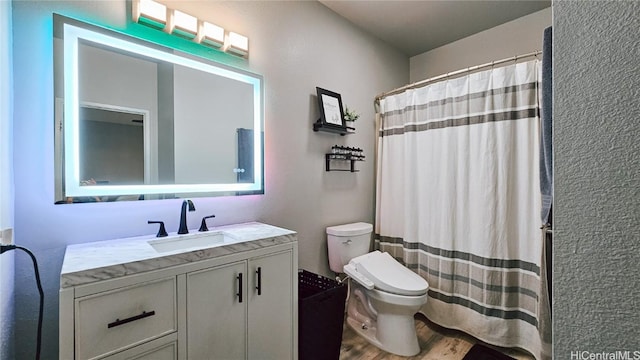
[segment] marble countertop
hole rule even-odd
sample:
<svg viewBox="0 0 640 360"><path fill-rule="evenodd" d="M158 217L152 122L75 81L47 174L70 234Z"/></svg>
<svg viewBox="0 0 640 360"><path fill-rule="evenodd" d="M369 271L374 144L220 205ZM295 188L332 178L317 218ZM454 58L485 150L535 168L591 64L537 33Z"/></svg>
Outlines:
<svg viewBox="0 0 640 360"><path fill-rule="evenodd" d="M67 246L61 272L60 287L65 288L173 266L261 248L275 245L297 241L297 232L261 223L253 222L209 228L209 232L201 233L191 229L189 235L178 235L171 232L168 237L160 238L150 235L80 244ZM222 231L226 237L224 242L202 247L194 247L162 252L156 251L148 241L169 241L183 237L195 238L214 234Z"/></svg>

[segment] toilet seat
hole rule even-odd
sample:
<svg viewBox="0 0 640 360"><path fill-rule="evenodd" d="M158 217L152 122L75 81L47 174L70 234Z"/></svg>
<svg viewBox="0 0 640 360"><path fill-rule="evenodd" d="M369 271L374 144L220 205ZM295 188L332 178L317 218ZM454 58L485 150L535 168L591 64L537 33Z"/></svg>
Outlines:
<svg viewBox="0 0 640 360"><path fill-rule="evenodd" d="M417 296L425 294L428 288L428 283L420 276L399 263L391 255L376 250L370 253L353 258L349 263L351 270L356 270L357 274L369 280L377 289L395 294L409 296ZM358 280L358 275L353 278Z"/></svg>

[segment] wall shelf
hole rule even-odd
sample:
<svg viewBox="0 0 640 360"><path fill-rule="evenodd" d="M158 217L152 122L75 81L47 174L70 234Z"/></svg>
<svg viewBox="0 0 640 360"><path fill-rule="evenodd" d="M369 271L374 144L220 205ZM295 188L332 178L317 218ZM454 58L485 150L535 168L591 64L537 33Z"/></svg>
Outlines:
<svg viewBox="0 0 640 360"><path fill-rule="evenodd" d="M355 133L355 128L347 126L341 126L322 123L320 119L313 124L313 131L317 132L320 131L338 134L342 136L349 134Z"/></svg>

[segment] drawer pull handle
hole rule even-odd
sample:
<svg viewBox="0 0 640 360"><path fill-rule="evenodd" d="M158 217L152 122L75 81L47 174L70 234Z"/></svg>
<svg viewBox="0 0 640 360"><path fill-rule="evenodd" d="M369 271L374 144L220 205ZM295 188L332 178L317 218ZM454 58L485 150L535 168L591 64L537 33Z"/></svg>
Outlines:
<svg viewBox="0 0 640 360"><path fill-rule="evenodd" d="M148 317L155 315L155 311L151 311L149 312L143 311L141 314L124 319L123 320L117 319L113 322L108 324L107 326L108 328L112 328L118 326L131 322Z"/></svg>
<svg viewBox="0 0 640 360"><path fill-rule="evenodd" d="M256 271L257 277L257 285L256 287L257 293L260 297L261 293L261 280L262 276L261 267L258 267Z"/></svg>
<svg viewBox="0 0 640 360"><path fill-rule="evenodd" d="M243 274L241 273L239 273L237 277L238 281L238 285L239 291L236 295L238 296L239 302L240 303L244 302L243 301Z"/></svg>

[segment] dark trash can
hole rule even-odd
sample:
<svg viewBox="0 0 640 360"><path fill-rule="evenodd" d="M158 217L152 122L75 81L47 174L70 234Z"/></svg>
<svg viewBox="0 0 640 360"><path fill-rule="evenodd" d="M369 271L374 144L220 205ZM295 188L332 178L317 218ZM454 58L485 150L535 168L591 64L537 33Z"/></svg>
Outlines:
<svg viewBox="0 0 640 360"><path fill-rule="evenodd" d="M339 359L342 338L345 304L347 293L347 286L336 281L305 270L299 270L298 274L299 338L299 360L320 360Z"/></svg>

